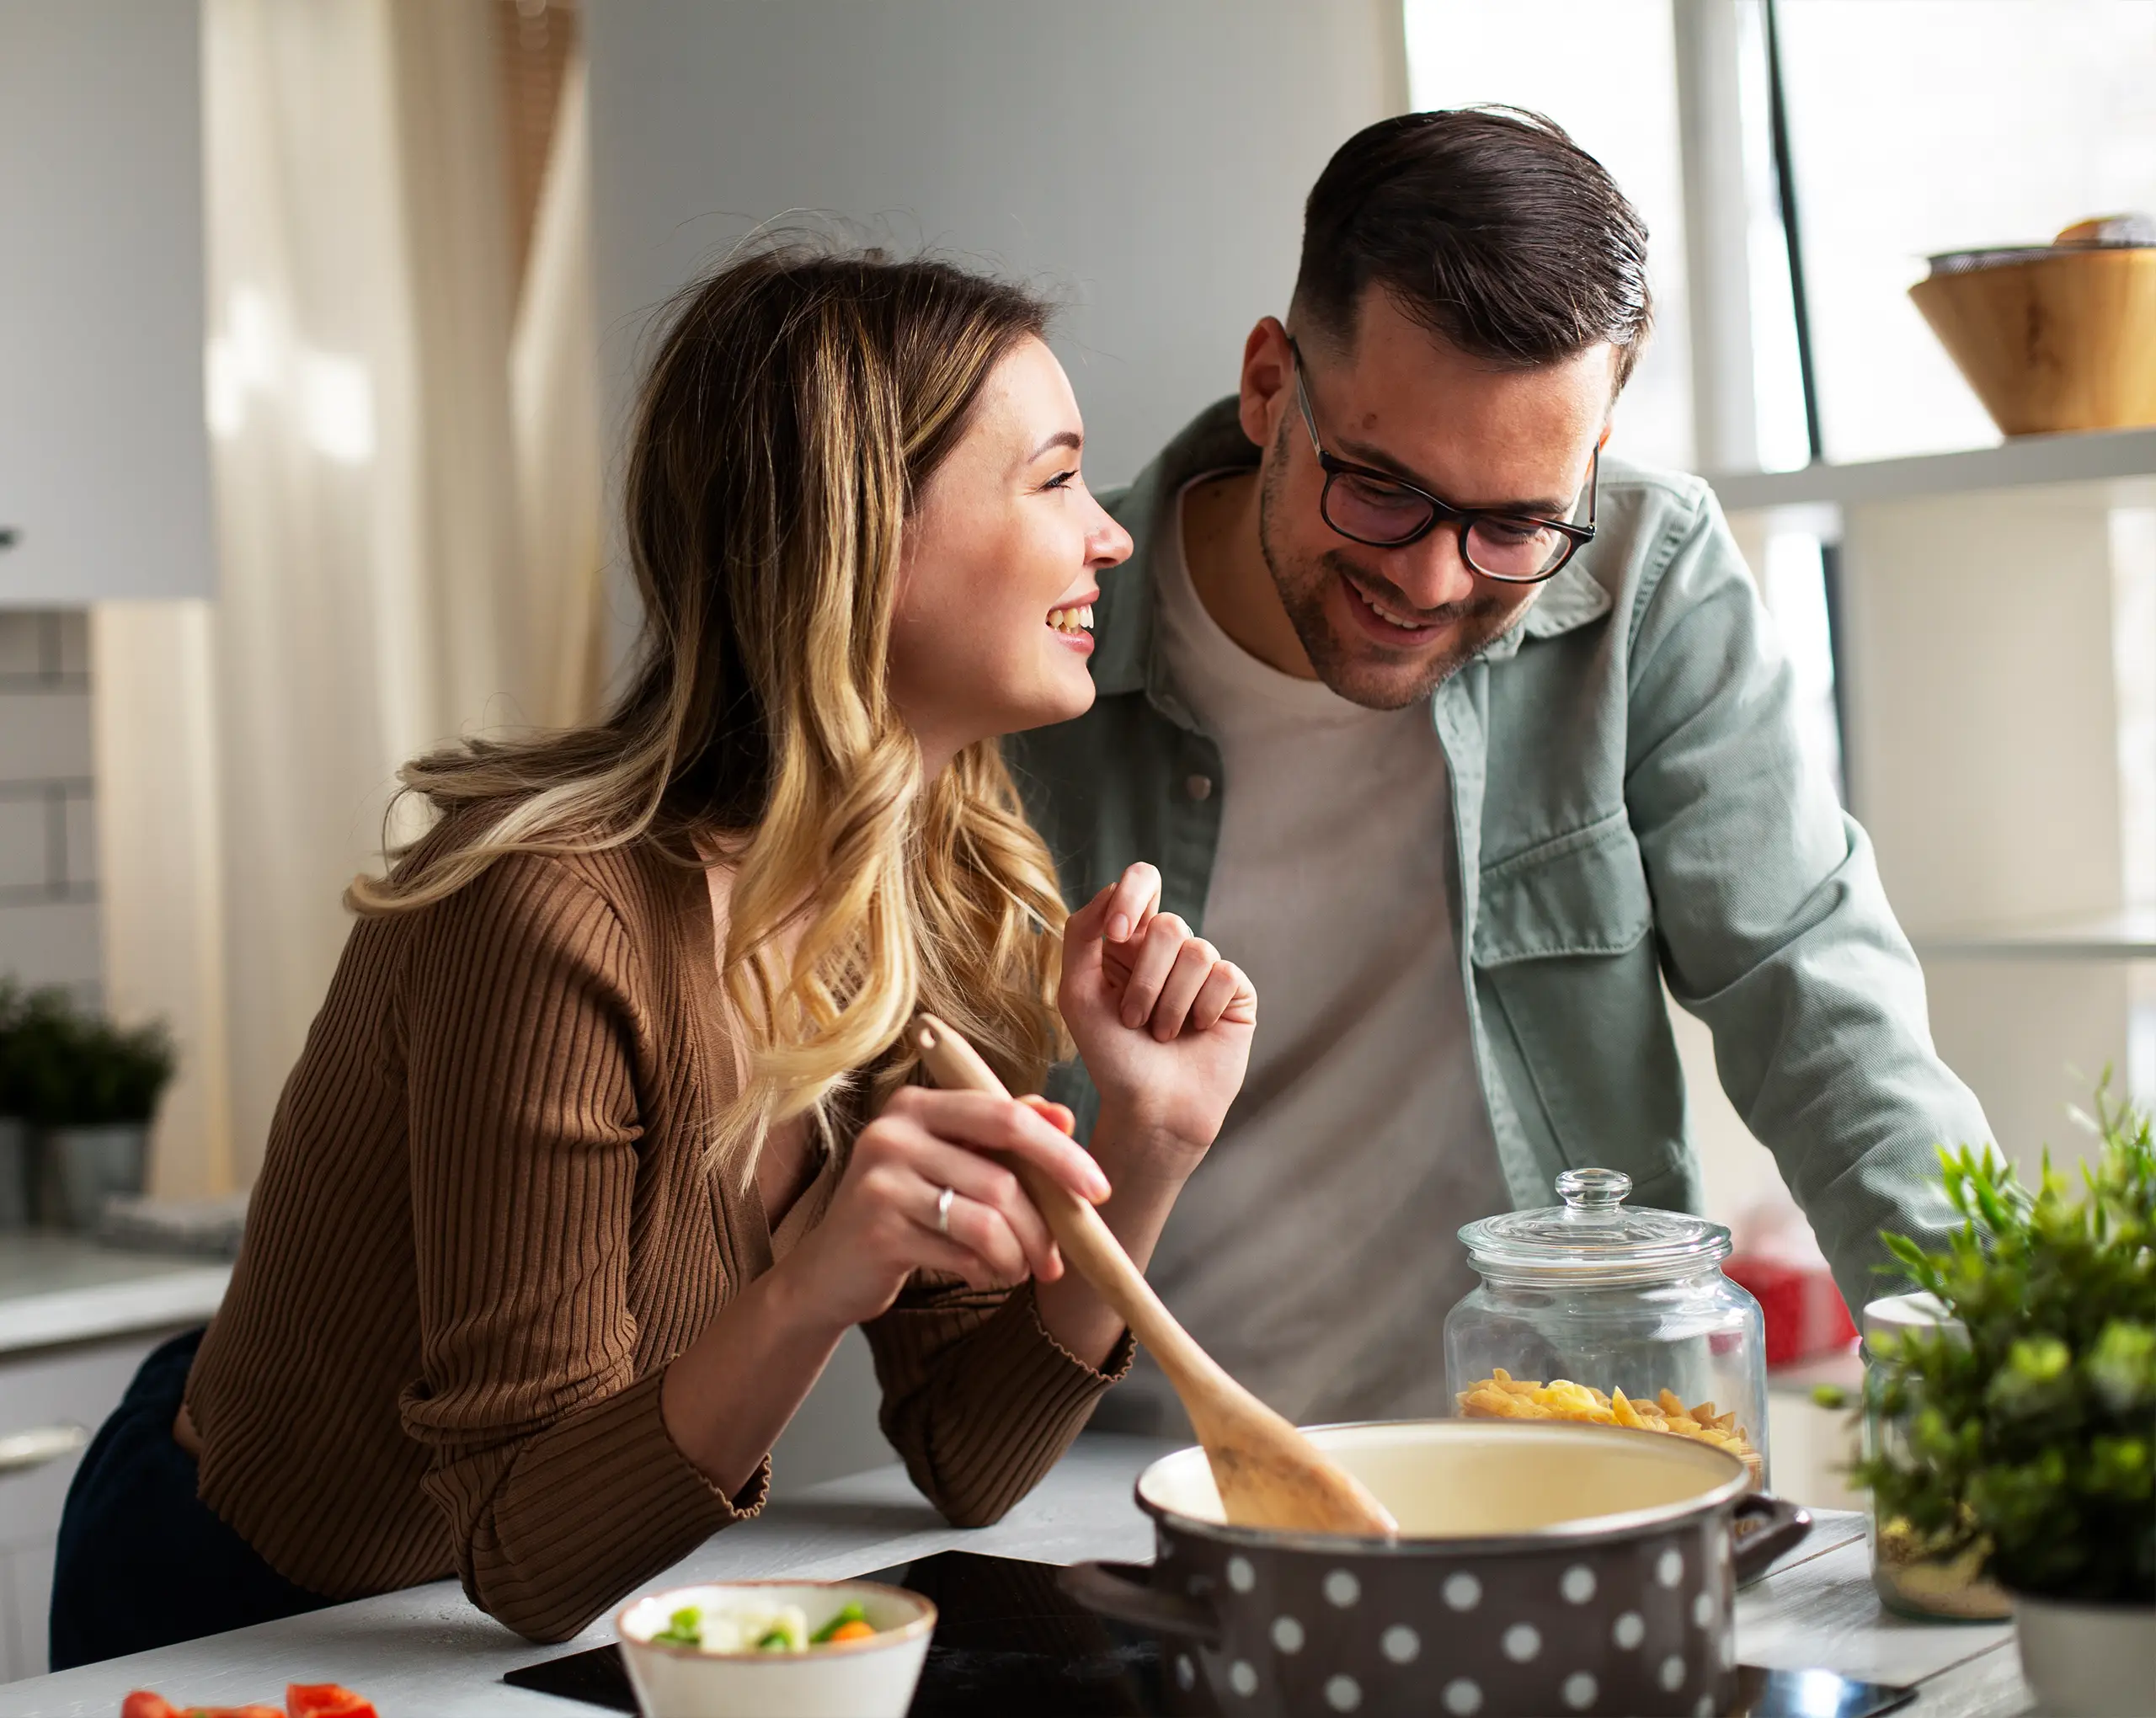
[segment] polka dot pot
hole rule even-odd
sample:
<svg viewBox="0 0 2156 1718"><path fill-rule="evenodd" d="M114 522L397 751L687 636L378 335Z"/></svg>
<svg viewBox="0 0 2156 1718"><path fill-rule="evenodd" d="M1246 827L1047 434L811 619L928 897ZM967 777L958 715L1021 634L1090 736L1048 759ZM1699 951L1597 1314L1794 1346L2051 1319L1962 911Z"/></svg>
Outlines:
<svg viewBox="0 0 2156 1718"><path fill-rule="evenodd" d="M1396 1541L1338 1538L1225 1525L1202 1450L1186 1449L1151 1465L1138 1482L1138 1502L1155 1519L1157 1556L1153 1566L1083 1564L1065 1572L1066 1589L1100 1611L1153 1630L1161 1637L1167 1698L1177 1714L1449 1714L1460 1718L1597 1712L1642 1718L1726 1710L1734 1691L1733 1592L1809 1528L1802 1511L1748 1491L1742 1465L1724 1452L1653 1433L1564 1425L1444 1420L1323 1428L1311 1435L1391 1507L1403 1530Z"/></svg>

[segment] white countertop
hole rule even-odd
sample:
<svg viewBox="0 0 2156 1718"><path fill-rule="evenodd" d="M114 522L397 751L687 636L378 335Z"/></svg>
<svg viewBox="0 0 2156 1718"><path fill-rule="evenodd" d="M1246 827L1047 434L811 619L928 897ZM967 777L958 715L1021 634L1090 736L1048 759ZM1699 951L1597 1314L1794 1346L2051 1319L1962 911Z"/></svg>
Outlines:
<svg viewBox="0 0 2156 1718"><path fill-rule="evenodd" d="M287 1680L338 1681L371 1697L385 1718L574 1718L591 1708L502 1684L504 1671L604 1643L611 1635L606 1618L573 1643L542 1649L520 1640L470 1605L453 1582L440 1582L45 1678L0 1686L0 1718L110 1718L128 1690L150 1687L178 1701L232 1704L280 1698ZM1092 1557L1145 1561L1152 1553L1151 1528L1130 1500L1139 1469L1171 1446L1146 1440L1089 1434L1011 1514L996 1526L968 1532L945 1525L894 1465L830 1482L769 1507L761 1517L718 1535L652 1586L760 1577L844 1577L955 1548L1058 1564ZM1883 1613L1870 1584L1862 1517L1822 1513L1812 1536L1737 1600L1739 1657L1770 1667L1824 1667L1874 1680L1921 1685L1917 1718L2007 1718L2031 1710L2008 1625L1909 1623Z"/></svg>
<svg viewBox="0 0 2156 1718"><path fill-rule="evenodd" d="M0 1355L24 1350L205 1322L219 1305L232 1274L229 1262L107 1248L83 1237L35 1232L0 1234Z"/></svg>

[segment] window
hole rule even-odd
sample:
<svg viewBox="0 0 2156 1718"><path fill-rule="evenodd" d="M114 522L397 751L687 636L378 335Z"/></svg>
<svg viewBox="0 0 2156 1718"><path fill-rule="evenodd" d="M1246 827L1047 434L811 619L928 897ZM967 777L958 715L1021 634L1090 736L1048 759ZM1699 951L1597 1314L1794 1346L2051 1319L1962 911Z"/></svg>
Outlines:
<svg viewBox="0 0 2156 1718"><path fill-rule="evenodd" d="M2156 208L2156 6L2147 0L1897 0L1892 6L1833 0L1779 0L1778 14L1825 451L1838 462L1993 444L1999 435L1906 295L1933 253L1998 244L2043 242L2079 218Z"/></svg>

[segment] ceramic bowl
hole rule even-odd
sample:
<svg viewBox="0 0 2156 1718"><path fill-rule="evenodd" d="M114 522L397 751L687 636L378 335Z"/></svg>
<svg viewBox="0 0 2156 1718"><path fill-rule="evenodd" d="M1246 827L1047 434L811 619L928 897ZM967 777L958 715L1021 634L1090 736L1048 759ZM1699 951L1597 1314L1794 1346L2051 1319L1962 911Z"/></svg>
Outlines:
<svg viewBox="0 0 2156 1718"><path fill-rule="evenodd" d="M641 1598L620 1611L615 1621L629 1675L644 1718L904 1718L923 1667L937 1614L934 1605L917 1593L876 1582L750 1582L677 1587ZM651 1641L675 1611L688 1605L711 1611L743 1603L799 1605L813 1635L849 1603L857 1603L877 1633L873 1638L814 1647L801 1652L712 1653Z"/></svg>

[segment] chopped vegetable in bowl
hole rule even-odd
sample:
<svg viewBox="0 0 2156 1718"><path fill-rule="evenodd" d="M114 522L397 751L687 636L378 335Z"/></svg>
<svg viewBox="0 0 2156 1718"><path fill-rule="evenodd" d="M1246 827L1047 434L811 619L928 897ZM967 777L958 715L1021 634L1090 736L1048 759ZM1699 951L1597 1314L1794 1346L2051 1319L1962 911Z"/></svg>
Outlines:
<svg viewBox="0 0 2156 1718"><path fill-rule="evenodd" d="M804 1610L796 1604L738 1603L719 1610L686 1605L670 1613L666 1627L649 1635L652 1643L691 1647L706 1653L798 1652L815 1646L873 1637L876 1633L858 1603L849 1602L811 1635Z"/></svg>

